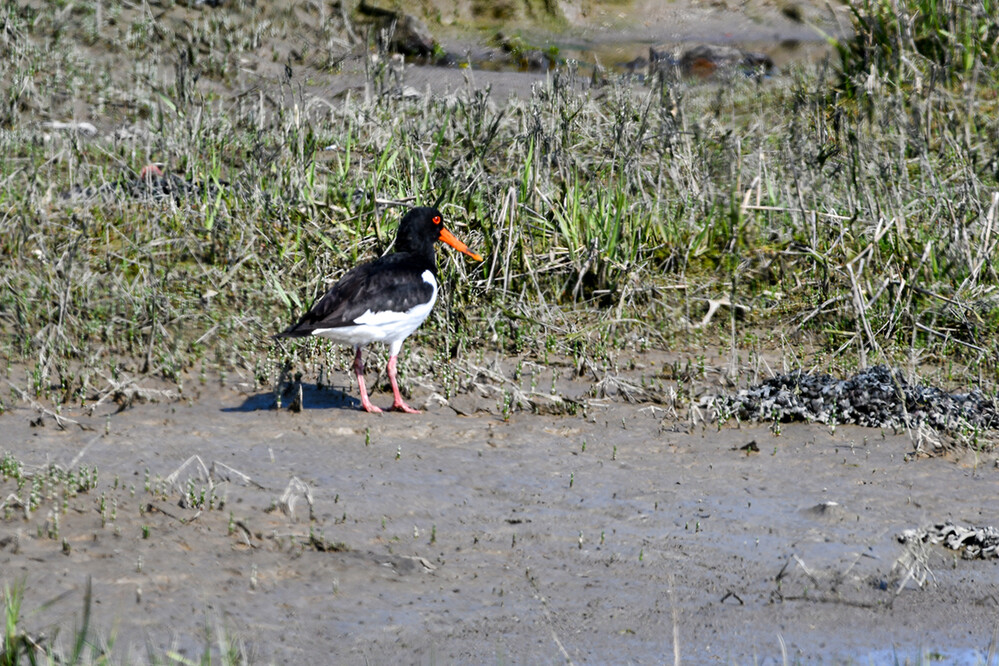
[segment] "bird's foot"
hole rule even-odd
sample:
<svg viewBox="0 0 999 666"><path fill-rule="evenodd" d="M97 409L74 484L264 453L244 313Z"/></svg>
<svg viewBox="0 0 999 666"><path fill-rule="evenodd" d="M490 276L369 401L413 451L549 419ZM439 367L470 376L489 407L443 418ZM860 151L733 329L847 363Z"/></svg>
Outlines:
<svg viewBox="0 0 999 666"><path fill-rule="evenodd" d="M413 408L400 399L394 402L391 409L397 411L399 411L410 414L421 414L422 411Z"/></svg>
<svg viewBox="0 0 999 666"><path fill-rule="evenodd" d="M362 407L366 412L373 413L381 413L384 411L379 407L370 402L370 401L365 394L362 398Z"/></svg>

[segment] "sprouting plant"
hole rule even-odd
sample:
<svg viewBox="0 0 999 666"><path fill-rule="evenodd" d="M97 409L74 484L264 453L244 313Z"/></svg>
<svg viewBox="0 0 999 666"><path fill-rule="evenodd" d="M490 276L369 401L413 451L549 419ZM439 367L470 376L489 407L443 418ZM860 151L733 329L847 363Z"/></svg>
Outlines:
<svg viewBox="0 0 999 666"><path fill-rule="evenodd" d="M509 421L512 412L513 404L513 396L512 391L504 390L502 396L502 401L500 407L501 415L504 421Z"/></svg>

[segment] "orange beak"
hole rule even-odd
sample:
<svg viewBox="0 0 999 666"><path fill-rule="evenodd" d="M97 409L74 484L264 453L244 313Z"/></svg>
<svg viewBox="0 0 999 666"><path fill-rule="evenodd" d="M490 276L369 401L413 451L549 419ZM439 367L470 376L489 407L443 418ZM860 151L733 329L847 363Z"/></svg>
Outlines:
<svg viewBox="0 0 999 666"><path fill-rule="evenodd" d="M466 254L478 262L484 260L481 256L469 250L467 246L456 238L451 232L442 226L441 225L440 231L439 240L444 242L461 252Z"/></svg>

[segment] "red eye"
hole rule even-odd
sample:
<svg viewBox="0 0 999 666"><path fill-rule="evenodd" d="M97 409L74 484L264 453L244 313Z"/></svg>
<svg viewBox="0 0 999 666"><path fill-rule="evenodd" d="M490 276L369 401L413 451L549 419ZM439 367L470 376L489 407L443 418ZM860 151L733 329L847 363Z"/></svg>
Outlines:
<svg viewBox="0 0 999 666"><path fill-rule="evenodd" d="M440 225L442 222L442 220L440 216L434 216L433 221L435 224Z"/></svg>

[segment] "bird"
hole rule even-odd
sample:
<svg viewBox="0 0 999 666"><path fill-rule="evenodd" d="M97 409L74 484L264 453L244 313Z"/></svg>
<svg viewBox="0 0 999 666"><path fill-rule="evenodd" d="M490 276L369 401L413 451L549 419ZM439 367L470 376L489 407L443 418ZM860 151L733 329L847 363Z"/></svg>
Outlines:
<svg viewBox="0 0 999 666"><path fill-rule="evenodd" d="M297 322L274 337L293 338L320 336L353 347L355 351L353 369L356 375L363 409L368 412L382 412L380 408L372 404L366 390L361 350L373 341L388 344L390 356L387 371L394 398L391 409L413 414L421 412L406 404L399 390L396 373L397 359L404 340L417 329L430 314L438 294L435 243L440 240L477 261L482 261L482 256L473 252L444 226L442 214L434 207L414 207L400 221L394 245L394 252L352 268L317 301Z"/></svg>

